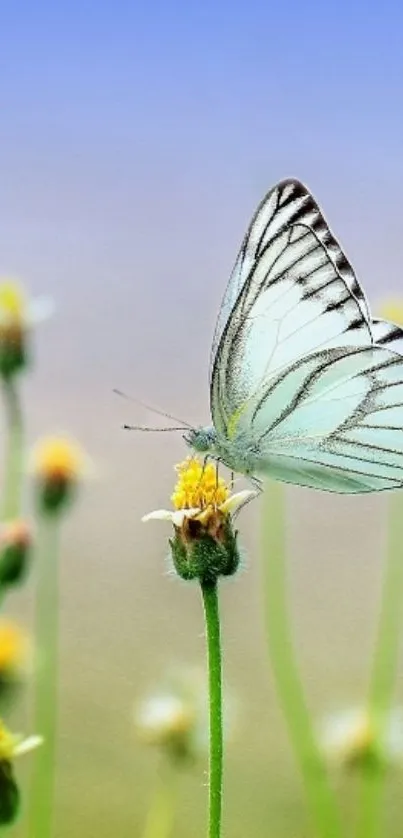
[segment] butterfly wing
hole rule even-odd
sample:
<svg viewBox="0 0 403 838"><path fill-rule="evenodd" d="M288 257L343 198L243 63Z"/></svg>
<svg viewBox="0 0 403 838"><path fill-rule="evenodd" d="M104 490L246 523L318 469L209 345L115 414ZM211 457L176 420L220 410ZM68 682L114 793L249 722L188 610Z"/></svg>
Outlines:
<svg viewBox="0 0 403 838"><path fill-rule="evenodd" d="M371 321L366 299L344 254L331 233L316 203L306 188L299 181L288 180L280 183L269 192L255 214L242 245L223 300L214 335L211 374L211 408L214 425L219 436L232 437L247 422L247 416L255 407L265 383L301 358L313 352L337 346L364 347L372 344Z"/></svg>
<svg viewBox="0 0 403 838"><path fill-rule="evenodd" d="M401 327L393 323L379 319L374 319L371 325L371 329L375 343L378 345L383 346L403 356L403 331Z"/></svg>
<svg viewBox="0 0 403 838"><path fill-rule="evenodd" d="M297 181L284 181L270 191L256 212L240 250L219 314L213 345L211 376L211 404L214 426L234 464L293 483L331 491L360 493L397 488L403 485L403 330L389 322L371 319L366 299L348 262L308 190Z"/></svg>
<svg viewBox="0 0 403 838"><path fill-rule="evenodd" d="M281 480L315 488L344 493L360 493L399 488L403 486L403 357L389 350L377 346L367 349L333 350L319 353L303 359L271 385L262 396L257 410L249 418L254 441L253 455L256 459L256 470ZM292 394L291 398L285 398L286 393Z"/></svg>

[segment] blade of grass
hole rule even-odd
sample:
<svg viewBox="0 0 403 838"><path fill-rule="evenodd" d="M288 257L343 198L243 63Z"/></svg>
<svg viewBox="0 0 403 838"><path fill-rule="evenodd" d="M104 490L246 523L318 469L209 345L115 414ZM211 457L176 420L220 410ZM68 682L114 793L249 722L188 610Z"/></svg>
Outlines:
<svg viewBox="0 0 403 838"><path fill-rule="evenodd" d="M14 519L19 517L21 513L21 501L23 466L23 429L22 412L19 397L14 381L10 379L2 383L3 387L7 428L7 439L5 457L5 479L3 491L2 520L5 521Z"/></svg>
<svg viewBox="0 0 403 838"><path fill-rule="evenodd" d="M373 656L368 705L369 716L375 725L375 734L381 750L385 725L391 708L395 688L403 619L403 507L401 495L397 493L388 498L388 541L381 597L381 603L377 635ZM386 774L386 765L382 758L368 761L362 768L362 773L358 804L357 838L377 838L381 833L382 799Z"/></svg>
<svg viewBox="0 0 403 838"><path fill-rule="evenodd" d="M278 483L272 483L267 487L263 503L263 557L265 605L268 648L276 691L283 711L295 757L300 769L308 807L317 835L321 838L341 838L342 832L339 812L335 798L315 735L309 711L306 702L296 660L288 607L285 538L284 488Z"/></svg>
<svg viewBox="0 0 403 838"><path fill-rule="evenodd" d="M58 637L59 594L58 587L58 562L60 523L60 515L42 515L40 519L36 555L37 584L35 610L35 639L39 655L39 664L34 687L34 713L33 730L44 738L44 744L38 751L33 762L28 808L28 838L51 838L53 825L57 715Z"/></svg>

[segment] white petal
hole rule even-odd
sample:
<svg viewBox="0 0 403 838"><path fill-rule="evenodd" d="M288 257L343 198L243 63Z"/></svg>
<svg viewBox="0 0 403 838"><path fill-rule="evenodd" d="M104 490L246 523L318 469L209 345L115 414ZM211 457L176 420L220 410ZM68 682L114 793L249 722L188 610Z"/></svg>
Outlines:
<svg viewBox="0 0 403 838"><path fill-rule="evenodd" d="M230 497L219 506L220 510L225 513L227 512L232 513L241 506L246 503L253 498L258 496L258 492L251 490L244 490L230 496Z"/></svg>
<svg viewBox="0 0 403 838"><path fill-rule="evenodd" d="M185 518L193 518L199 514L200 514L201 510L200 508L188 508L184 509L181 509L171 513L171 519L173 524L177 527L182 527Z"/></svg>
<svg viewBox="0 0 403 838"><path fill-rule="evenodd" d="M48 319L53 315L55 308L54 302L50 298L45 297L33 299L29 304L28 317L30 324L35 325Z"/></svg>
<svg viewBox="0 0 403 838"><path fill-rule="evenodd" d="M142 522L147 522L151 520L160 520L173 521L174 512L167 510L159 509L161 510L155 510L143 516L141 519Z"/></svg>
<svg viewBox="0 0 403 838"><path fill-rule="evenodd" d="M15 747L14 751L13 756L19 756L24 754L36 748L42 744L44 740L41 736L37 735L33 735L24 739Z"/></svg>

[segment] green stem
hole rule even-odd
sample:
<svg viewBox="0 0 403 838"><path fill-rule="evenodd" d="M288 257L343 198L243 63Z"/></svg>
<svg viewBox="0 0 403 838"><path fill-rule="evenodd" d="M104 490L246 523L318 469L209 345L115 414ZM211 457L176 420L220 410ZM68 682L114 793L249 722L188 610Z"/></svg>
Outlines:
<svg viewBox="0 0 403 838"><path fill-rule="evenodd" d="M59 516L42 515L39 527L36 557L37 587L35 609L35 640L39 655L39 663L34 690L34 719L33 730L44 737L44 743L38 750L33 761L28 814L28 830L29 838L51 838L53 821L57 711L58 639L58 559L60 520Z"/></svg>
<svg viewBox="0 0 403 838"><path fill-rule="evenodd" d="M21 501L23 466L22 462L23 454L23 427L21 406L18 394L13 381L11 379L4 382L4 394L7 423L7 443L5 465L5 482L3 490L3 497L2 520L13 520L21 515Z"/></svg>
<svg viewBox="0 0 403 838"><path fill-rule="evenodd" d="M309 711L305 699L296 661L288 611L284 531L284 494L280 484L271 484L267 490L267 499L264 510L263 529L267 634L269 650L275 685L288 728L289 734L296 758L301 772L309 809L318 836L322 838L340 838L342 834L339 812L320 750L318 746Z"/></svg>
<svg viewBox="0 0 403 838"><path fill-rule="evenodd" d="M164 765L161 770L158 779L157 787L147 817L145 827L143 834L143 838L170 838L173 830L176 804L176 798L173 772L170 766Z"/></svg>
<svg viewBox="0 0 403 838"><path fill-rule="evenodd" d="M204 607L207 641L209 682L209 709L210 731L209 766L209 825L208 834L209 838L221 838L222 800L223 756L222 705L222 675L220 625L217 583L201 583L201 588Z"/></svg>
<svg viewBox="0 0 403 838"><path fill-rule="evenodd" d="M384 730L391 707L395 688L403 614L403 509L400 495L396 494L390 498L387 558L384 574L379 621L376 641L373 658L368 707L370 717L375 727L378 745L381 750L381 759L373 759L363 766L359 799L357 834L357 838L377 838L381 833L382 798L385 775L385 764L382 759L382 743Z"/></svg>

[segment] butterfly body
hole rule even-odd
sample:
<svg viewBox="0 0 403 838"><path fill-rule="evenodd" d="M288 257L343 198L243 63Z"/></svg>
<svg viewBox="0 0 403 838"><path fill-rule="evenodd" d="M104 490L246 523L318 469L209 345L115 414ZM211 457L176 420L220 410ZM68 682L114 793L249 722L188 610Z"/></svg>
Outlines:
<svg viewBox="0 0 403 838"><path fill-rule="evenodd" d="M193 450L197 453L209 456L221 462L234 472L241 473L247 476L253 476L257 473L259 458L256 451L252 448L248 448L248 440L241 436L239 440L235 439L230 441L223 438L218 438L215 429L210 426L195 429L189 432L185 437L186 441Z"/></svg>
<svg viewBox="0 0 403 838"><path fill-rule="evenodd" d="M267 475L283 481L340 493L363 493L403 487L403 330L395 324L372 318L368 302L352 268L309 191L298 180L282 181L269 191L257 209L243 241L223 299L216 326L211 357L210 390L212 426L191 431L186 440L197 452L211 455L235 471L248 475Z"/></svg>

